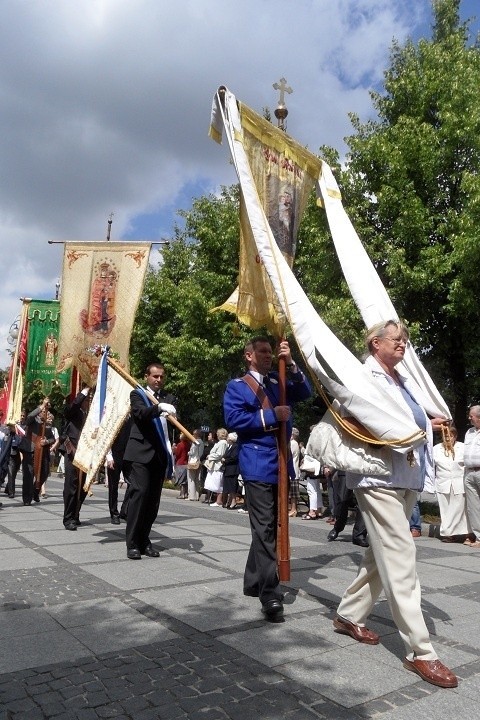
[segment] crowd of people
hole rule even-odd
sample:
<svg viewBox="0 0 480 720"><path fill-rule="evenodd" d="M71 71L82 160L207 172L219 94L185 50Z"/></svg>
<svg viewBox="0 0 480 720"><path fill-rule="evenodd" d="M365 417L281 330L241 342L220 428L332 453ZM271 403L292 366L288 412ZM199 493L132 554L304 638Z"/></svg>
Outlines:
<svg viewBox="0 0 480 720"><path fill-rule="evenodd" d="M300 518L309 522L323 518L332 526L326 540L334 542L352 519L352 543L366 549L357 576L344 593L334 621L334 629L362 643L377 645L380 637L364 625L382 589L406 649L403 666L426 681L442 687L456 687L458 678L439 660L431 644L420 603L420 588L416 570L415 539L421 536L419 497L424 487L436 493L441 520L440 539L444 542L461 542L472 549L480 549L480 405L469 408L471 427L462 444L445 417L428 417L407 378L398 369L408 341L408 329L397 320L372 327L367 338L368 356L364 367L410 416L425 434L425 442L409 453L392 452L392 470L386 477L323 465L321 457L307 457L298 429L293 427L292 405L310 398L312 391L306 377L293 359L287 340L280 341L276 355L286 368L286 383L282 396L280 374L272 369L274 352L268 337L255 337L244 347L245 374L228 382L224 397L225 426L205 436L198 428L193 433L193 442L182 432L174 442L165 419L176 415L178 400L164 389L165 367L159 362L151 363L145 370L145 387L136 387L130 395L130 413L105 458L109 513L113 525L125 518L127 559L158 558L160 553L149 536L158 513L164 478L173 478L181 500L207 503L212 508L248 513L252 538L244 572L243 593L259 599L265 619L275 622L283 620L284 609L278 569L277 540L279 461L278 428L285 428L288 441L287 465L289 516L296 517L299 511L301 483L305 483L309 509ZM64 464L64 528L74 532L80 524L80 512L86 495L81 471L74 464L75 452L87 414L91 390L85 386L66 408L60 432L56 430L48 396L29 414L23 412L17 423L0 428L0 479L9 498L15 498L17 472L22 469L22 500L25 507L41 501L53 457L60 451ZM117 508L119 480L128 483L121 509ZM442 441L433 445L433 433L443 430Z"/></svg>

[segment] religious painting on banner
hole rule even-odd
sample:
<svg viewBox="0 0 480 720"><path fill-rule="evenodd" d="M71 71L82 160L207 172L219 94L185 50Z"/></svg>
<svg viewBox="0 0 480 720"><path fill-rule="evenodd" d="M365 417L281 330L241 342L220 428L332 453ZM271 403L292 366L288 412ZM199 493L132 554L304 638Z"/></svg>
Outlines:
<svg viewBox="0 0 480 720"><path fill-rule="evenodd" d="M243 104L239 103L243 144L260 202L275 240L289 266L292 267L295 255L298 229L311 191L320 173L321 161L278 128ZM258 253L243 196L240 205L240 217L241 233L239 267L239 287L221 308L230 311L235 305L238 319L253 328L267 327L276 336L283 334L286 320Z"/></svg>
<svg viewBox="0 0 480 720"><path fill-rule="evenodd" d="M61 319L58 354L58 369L62 370L75 365L85 383L94 385L101 354L97 349L106 346L111 347L123 367L128 368L128 355L131 334L147 268L151 244L136 242L109 242L102 243L82 242L69 242L65 244L62 278Z"/></svg>
<svg viewBox="0 0 480 720"><path fill-rule="evenodd" d="M60 320L60 302L56 300L31 300L28 304L27 316L28 326L28 339L26 351L26 359L24 385L27 394L36 389L45 396L51 393L54 386L59 387L63 395L69 395L71 387L71 370L57 371L58 347L58 339Z"/></svg>

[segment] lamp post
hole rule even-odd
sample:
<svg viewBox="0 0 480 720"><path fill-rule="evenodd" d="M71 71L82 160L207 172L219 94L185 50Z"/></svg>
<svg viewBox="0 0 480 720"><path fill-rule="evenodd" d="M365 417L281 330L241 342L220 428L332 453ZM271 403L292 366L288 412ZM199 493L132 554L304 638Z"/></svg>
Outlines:
<svg viewBox="0 0 480 720"><path fill-rule="evenodd" d="M20 317L17 317L14 321L10 326L7 337L7 343L12 347L16 344L18 339L19 333L19 325ZM8 351L11 352L13 351Z"/></svg>

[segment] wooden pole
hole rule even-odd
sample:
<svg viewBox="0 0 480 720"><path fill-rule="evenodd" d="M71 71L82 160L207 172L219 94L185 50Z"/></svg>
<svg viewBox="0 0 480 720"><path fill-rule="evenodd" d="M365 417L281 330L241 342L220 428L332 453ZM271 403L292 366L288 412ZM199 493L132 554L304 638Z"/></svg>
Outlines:
<svg viewBox="0 0 480 720"><path fill-rule="evenodd" d="M34 453L34 485L36 490L39 491L41 490L41 480L42 464L44 448L42 441L45 436L46 418L46 411L45 416L41 424L40 434L36 437Z"/></svg>
<svg viewBox="0 0 480 720"><path fill-rule="evenodd" d="M118 364L114 359L107 357L108 364L118 372L132 387L137 388L142 386ZM175 416L167 414L166 419L186 436L190 441L196 445L200 442L179 422ZM149 395L149 398L153 404L159 405L161 401L156 400L154 397Z"/></svg>
<svg viewBox="0 0 480 720"><path fill-rule="evenodd" d="M287 426L287 422L281 422L278 432L279 462L278 505L277 532L277 560L279 577L280 581L290 581L290 553L289 530L288 499L288 465ZM279 405L287 405L286 394L286 362L284 357L279 357Z"/></svg>

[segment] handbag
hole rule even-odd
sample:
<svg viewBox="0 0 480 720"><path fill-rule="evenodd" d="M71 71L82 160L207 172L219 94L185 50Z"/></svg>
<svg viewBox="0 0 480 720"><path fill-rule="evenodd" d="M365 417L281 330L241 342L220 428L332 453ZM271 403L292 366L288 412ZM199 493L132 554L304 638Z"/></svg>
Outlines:
<svg viewBox="0 0 480 720"><path fill-rule="evenodd" d="M392 449L387 446L372 445L367 442L357 439L340 427L329 409L318 424L313 428L306 446L306 454L317 460L323 465L339 470L367 476L389 476L393 473L392 464ZM368 434L366 428L363 434ZM356 424L356 430L360 426Z"/></svg>
<svg viewBox="0 0 480 720"><path fill-rule="evenodd" d="M187 469L194 470L195 470L199 469L200 465L200 460L194 460L196 461L191 461L187 463Z"/></svg>
<svg viewBox="0 0 480 720"><path fill-rule="evenodd" d="M213 460L208 458L203 462L203 464L207 469L208 471L213 470L214 464L215 464Z"/></svg>

